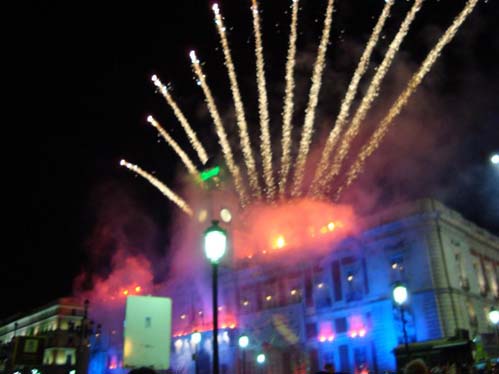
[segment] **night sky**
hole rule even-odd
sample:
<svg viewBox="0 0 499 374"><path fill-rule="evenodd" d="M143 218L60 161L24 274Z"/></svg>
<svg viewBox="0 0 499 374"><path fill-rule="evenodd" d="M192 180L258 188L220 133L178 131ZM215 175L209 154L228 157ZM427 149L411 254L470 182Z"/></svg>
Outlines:
<svg viewBox="0 0 499 374"><path fill-rule="evenodd" d="M158 254L167 252L168 230L175 208L154 189L119 166L122 157L155 172L160 179L176 188L181 184L176 176L182 169L176 157L163 142L158 144L155 131L144 123L146 116L152 112L190 152L181 129L162 97L155 92L149 77L156 72L165 83L171 82L177 100L187 114L209 151L218 153L213 128L204 108L201 90L195 84L188 60L188 51L194 47L206 65L205 70L223 113L233 106L209 1L186 0L178 1L118 3L114 4L88 1L38 5L29 10L34 22L28 22L29 48L20 48L30 81L26 83L19 102L22 111L16 121L16 135L3 141L17 145L4 162L13 164L13 172L3 178L10 191L7 195L8 223L0 270L3 277L1 318L45 303L71 293L73 280L84 268L99 271L105 260L94 261L90 254L99 214L118 196L123 196L160 227L162 234L153 239ZM499 5L496 0L482 0L442 56L407 110L413 120L389 137L358 184L373 184L383 190L383 199L434 196L499 236L499 171L489 163L490 153L499 151L499 40L497 26ZM318 124L335 118L338 106L369 33L383 5L383 0L337 0L327 64L326 79L321 96ZM386 99L381 95L373 116L387 108L385 102L396 94L440 34L464 4L463 0L427 0L418 16L386 81ZM271 97L272 135L278 140L282 85L289 22L288 1L261 1L266 64ZM221 4L249 118L257 129L253 46L249 0L226 1ZM300 13L299 60L297 67L298 87L306 87L321 29L326 0L302 0L303 8ZM373 59L371 73L412 2L398 1L386 29L386 35ZM412 141L402 142L396 134L402 134ZM408 167L416 170L399 177ZM229 130L236 140L233 123Z"/></svg>

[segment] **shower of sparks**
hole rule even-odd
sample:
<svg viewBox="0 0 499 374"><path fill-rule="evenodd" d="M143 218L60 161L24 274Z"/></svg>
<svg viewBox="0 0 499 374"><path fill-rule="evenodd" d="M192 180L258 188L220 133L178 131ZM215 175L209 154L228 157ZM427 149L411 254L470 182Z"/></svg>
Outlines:
<svg viewBox="0 0 499 374"><path fill-rule="evenodd" d="M247 194L242 179L239 167L235 163L232 151L219 113L214 99L203 72L199 61L194 51L190 51L190 56L193 69L197 77L199 83L204 93L207 106L214 123L216 132L219 139L219 143L226 162L227 167L233 178L235 187L239 195L241 203L244 207L247 203Z"/></svg>
<svg viewBox="0 0 499 374"><path fill-rule="evenodd" d="M260 144L263 163L264 178L266 189L266 196L268 200L272 200L275 193L275 188L272 165L272 151L270 138L269 123L268 101L267 94L265 74L265 65L263 53L263 47L259 13L257 0L252 0L252 8L255 43L256 65L256 70L258 93L260 124L261 135L260 136Z"/></svg>
<svg viewBox="0 0 499 374"><path fill-rule="evenodd" d="M362 170L366 160L378 147L383 138L386 134L394 120L399 114L431 68L438 58L442 50L447 44L451 42L456 33L478 2L478 0L468 0L466 5L429 53L419 68L414 74L405 89L394 103L375 131L366 145L364 145L354 163L347 173L347 178L345 184L340 187L335 195L337 200L344 188L348 186L358 177Z"/></svg>
<svg viewBox="0 0 499 374"><path fill-rule="evenodd" d="M199 172L189 157L185 152L179 145L170 135L151 115L147 117L147 122L149 122L152 126L156 128L159 133L168 144L177 154L184 164L188 170L195 178L199 178Z"/></svg>
<svg viewBox="0 0 499 374"><path fill-rule="evenodd" d="M379 18L366 45L365 49L359 61L340 108L340 111L335 122L334 126L329 134L311 185L310 194L317 196L317 185L327 170L331 154L337 143L342 132L347 122L351 106L357 92L358 86L369 65L370 59L373 51L378 42L380 35L385 23L389 16L391 8L395 0L387 0Z"/></svg>
<svg viewBox="0 0 499 374"><path fill-rule="evenodd" d="M199 158L203 165L207 162L208 158L207 154L203 146L197 137L195 132L190 125L188 121L176 103L173 98L169 93L167 88L159 79L155 74L151 78L154 84L158 89L174 112L175 115L184 129L192 146L196 152Z"/></svg>
<svg viewBox="0 0 499 374"><path fill-rule="evenodd" d="M407 34L412 23L424 0L415 0L413 5L404 20L400 28L391 43L386 53L382 62L371 81L366 93L361 102L343 138L338 151L335 155L332 166L326 177L320 180L320 189L323 190L329 185L331 181L339 172L343 161L347 155L353 140L359 132L360 126L364 120L373 102L378 95L380 86L402 42Z"/></svg>
<svg viewBox="0 0 499 374"><path fill-rule="evenodd" d="M354 114L350 113L361 81L368 68L373 51L376 46L395 0L387 0L366 45L341 104L339 113L332 128L328 129L328 137L313 176L311 186L304 186L305 169L309 156L323 75L332 22L334 0L328 0L321 38L311 78L311 83L295 166L291 158L294 102L297 30L298 26L299 0L291 0L291 16L287 56L285 67L285 85L282 115L282 153L279 168L278 193L281 199L288 194L295 198L301 196L308 188L308 194L317 197L324 197L333 191L337 201L341 194L361 173L367 160L378 147L392 125L435 62L444 48L453 38L459 28L477 4L479 0L467 0L467 4L431 50L378 125L373 130L369 139L362 146L358 155L352 155L353 162L342 180L334 181L334 187L340 187L332 191L333 180L340 172L352 146L380 90L385 77L424 0L415 0L388 48ZM223 52L233 98L240 140L240 144L248 174L249 187L243 179L240 167L236 162L222 121L211 90L207 83L202 67L194 51L190 53L193 70L203 91L207 107L211 116L226 165L243 209L253 200L257 200L264 196L269 203L276 199L276 187L272 163L272 153L269 123L269 104L266 84L261 23L257 0L252 0L252 13L255 43L256 71L260 133L260 148L265 186L261 186L259 172L251 145L246 115L223 19L218 4L212 6ZM208 158L205 150L188 121L166 88L155 74L151 79L164 97L184 129L201 162L205 164ZM185 201L152 175L137 166L122 160L121 164L146 179L186 213L192 215L192 209ZM199 172L191 159L153 117L149 115L148 120L179 156L192 176L199 180Z"/></svg>
<svg viewBox="0 0 499 374"><path fill-rule="evenodd" d="M212 7L215 17L215 22L221 41L221 43L225 59L225 64L227 69L230 82L230 86L233 96L235 111L240 138L240 143L244 157L245 163L248 170L248 178L253 197L260 198L261 194L261 189L258 180L258 175L255 162L252 151L250 139L248 134L247 125L244 108L240 92L235 69L231 54L230 47L227 38L223 21L218 4L214 4Z"/></svg>
<svg viewBox="0 0 499 374"><path fill-rule="evenodd" d="M134 172L138 174L147 180L162 193L186 213L190 216L192 216L193 212L189 205L180 197L175 193L171 190L164 184L156 178L136 165L130 163L125 160L121 160L120 165L125 167Z"/></svg>
<svg viewBox="0 0 499 374"><path fill-rule="evenodd" d="M293 102L295 84L294 77L294 69L296 61L296 51L297 29L299 4L299 0L292 0L292 12L287 60L286 64L285 85L285 93L283 113L282 134L282 149L281 164L279 184L279 193L281 197L284 197L286 188L286 183L291 165L290 164L291 159L290 155L291 141L291 131L292 127L291 123L293 115L294 101Z"/></svg>
<svg viewBox="0 0 499 374"><path fill-rule="evenodd" d="M313 132L313 127L320 90L322 83L322 74L325 67L325 57L329 41L333 12L333 6L334 0L329 0L327 7L322 35L318 50L317 58L314 66L312 78L312 84L309 95L309 99L305 114L305 118L294 173L293 185L291 193L296 197L300 195L302 191L302 185L304 176L304 172Z"/></svg>

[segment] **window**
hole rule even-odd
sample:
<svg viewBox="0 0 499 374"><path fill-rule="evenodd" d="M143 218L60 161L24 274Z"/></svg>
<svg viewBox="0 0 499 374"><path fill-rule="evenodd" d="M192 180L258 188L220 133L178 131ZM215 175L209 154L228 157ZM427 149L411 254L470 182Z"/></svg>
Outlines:
<svg viewBox="0 0 499 374"><path fill-rule="evenodd" d="M346 282L347 288L346 297L346 301L356 301L361 299L363 294L362 289L363 285L360 273L356 267L351 267L347 269Z"/></svg>
<svg viewBox="0 0 499 374"><path fill-rule="evenodd" d="M468 290L469 288L469 282L466 274L465 265L462 254L458 253L455 254L456 266L459 272L459 282L462 289Z"/></svg>
<svg viewBox="0 0 499 374"><path fill-rule="evenodd" d="M487 277L487 281L490 289L493 295L493 296L498 297L499 295L497 280L494 267L492 263L490 261L486 261L485 264L485 272Z"/></svg>
<svg viewBox="0 0 499 374"><path fill-rule="evenodd" d="M391 281L392 285L394 283L403 281L405 277L405 272L404 259L402 255L395 255L397 256L393 256L390 260L390 273Z"/></svg>
<svg viewBox="0 0 499 374"><path fill-rule="evenodd" d="M470 301L467 302L467 306L468 312L469 322L471 326L476 326L478 323L477 317L475 309L473 305Z"/></svg>
<svg viewBox="0 0 499 374"><path fill-rule="evenodd" d="M307 275L305 281L305 292L306 306L308 307L312 307L313 305L313 287L312 280L310 275Z"/></svg>
<svg viewBox="0 0 499 374"><path fill-rule="evenodd" d="M315 304L316 308L326 308L331 306L330 290L328 286L323 277L316 277L314 287L314 292Z"/></svg>
<svg viewBox="0 0 499 374"><path fill-rule="evenodd" d="M333 260L331 272L332 271L333 286L334 290L334 301L338 301L342 300L342 283L341 279L340 264L338 260L334 261Z"/></svg>
<svg viewBox="0 0 499 374"><path fill-rule="evenodd" d="M347 323L347 319L344 317L340 317L342 318L336 318L335 321L335 330L336 334L345 333L347 332L348 328Z"/></svg>
<svg viewBox="0 0 499 374"><path fill-rule="evenodd" d="M354 352L354 360L355 370L356 372L360 372L366 369L368 365L366 347L364 346L362 347L355 347Z"/></svg>
<svg viewBox="0 0 499 374"><path fill-rule="evenodd" d="M307 323L306 326L306 333L307 339L314 339L318 336L317 327L316 323Z"/></svg>
<svg viewBox="0 0 499 374"><path fill-rule="evenodd" d="M473 270L476 275L480 293L484 296L487 292L487 288L486 281L483 271L482 262L480 256L475 255L474 254L472 263L473 265Z"/></svg>
<svg viewBox="0 0 499 374"><path fill-rule="evenodd" d="M343 372L349 372L350 370L350 365L349 354L348 345L340 345L338 348L339 357L340 365L340 371Z"/></svg>

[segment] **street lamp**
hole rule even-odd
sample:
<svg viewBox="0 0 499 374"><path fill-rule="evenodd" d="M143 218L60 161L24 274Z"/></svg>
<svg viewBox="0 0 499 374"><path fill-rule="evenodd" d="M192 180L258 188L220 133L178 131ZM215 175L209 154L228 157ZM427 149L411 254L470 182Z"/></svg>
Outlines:
<svg viewBox="0 0 499 374"><path fill-rule="evenodd" d="M194 332L191 336L191 342L193 343L194 347L194 351L193 358L195 366L195 374L198 374L199 372L198 361L198 346L202 339L202 337L201 333L197 332Z"/></svg>
<svg viewBox="0 0 499 374"><path fill-rule="evenodd" d="M406 358L410 357L409 356L409 349L407 333L406 328L405 311L404 306L406 303L408 298L408 294L407 287L400 283L396 283L392 291L393 300L396 303L400 310L403 330L404 342L406 354Z"/></svg>
<svg viewBox="0 0 499 374"><path fill-rule="evenodd" d="M227 245L227 233L218 225L218 221L212 221L212 225L204 232L204 251L206 256L210 261L212 265L212 281L213 303L213 374L219 374L218 340L218 264L220 259L222 258L226 251Z"/></svg>
<svg viewBox="0 0 499 374"><path fill-rule="evenodd" d="M264 372L263 366L266 360L266 357L264 353L259 353L256 357L256 361L259 367L258 373L262 373Z"/></svg>
<svg viewBox="0 0 499 374"><path fill-rule="evenodd" d="M499 309L498 311L495 307L491 307L491 308L488 314L488 317L491 323L495 326L496 343L499 347Z"/></svg>
<svg viewBox="0 0 499 374"><path fill-rule="evenodd" d="M242 370L241 371L242 373L240 374L245 374L246 358L245 356L246 350L249 344L249 340L248 336L244 335L241 335L238 340L238 344L242 351L242 362L241 366Z"/></svg>
<svg viewBox="0 0 499 374"><path fill-rule="evenodd" d="M495 153L493 154L492 154L490 158L490 162L494 165L499 165L499 153Z"/></svg>
<svg viewBox="0 0 499 374"><path fill-rule="evenodd" d="M261 365L265 363L266 358L265 354L261 353L257 355L256 359L257 363Z"/></svg>

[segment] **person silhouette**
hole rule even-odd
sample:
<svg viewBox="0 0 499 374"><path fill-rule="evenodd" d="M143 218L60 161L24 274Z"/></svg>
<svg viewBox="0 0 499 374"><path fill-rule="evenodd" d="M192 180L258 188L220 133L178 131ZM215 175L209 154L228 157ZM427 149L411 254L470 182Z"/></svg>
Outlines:
<svg viewBox="0 0 499 374"><path fill-rule="evenodd" d="M141 368L132 369L128 374L156 374L158 373L154 370L150 368L145 367L141 367Z"/></svg>

